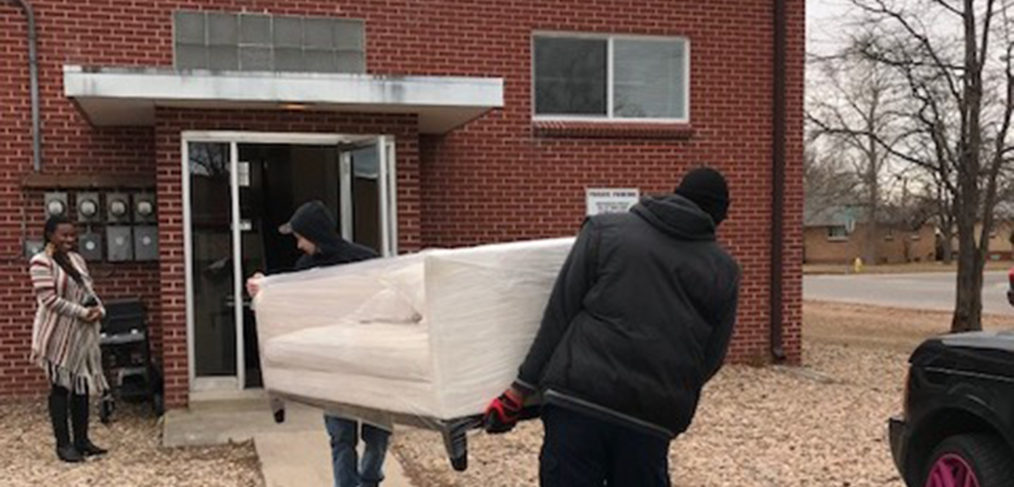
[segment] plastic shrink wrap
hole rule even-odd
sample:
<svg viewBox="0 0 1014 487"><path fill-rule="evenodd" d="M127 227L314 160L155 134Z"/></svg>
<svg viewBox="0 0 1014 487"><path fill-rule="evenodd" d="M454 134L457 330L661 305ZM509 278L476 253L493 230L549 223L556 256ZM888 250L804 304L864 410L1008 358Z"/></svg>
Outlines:
<svg viewBox="0 0 1014 487"><path fill-rule="evenodd" d="M427 250L414 254L323 268L263 278L255 303L264 387L278 406L280 401L295 401L382 426L392 422L438 430L444 434L445 446L455 468L464 470L466 458L465 431L478 426L485 405L511 383L535 335L558 272L574 241L569 238L487 245L468 248Z"/></svg>

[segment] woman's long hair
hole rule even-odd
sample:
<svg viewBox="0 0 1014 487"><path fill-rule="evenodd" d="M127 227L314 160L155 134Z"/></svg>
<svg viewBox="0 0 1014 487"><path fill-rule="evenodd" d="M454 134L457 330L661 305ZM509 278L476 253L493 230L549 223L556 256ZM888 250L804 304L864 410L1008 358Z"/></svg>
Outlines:
<svg viewBox="0 0 1014 487"><path fill-rule="evenodd" d="M44 230L44 240L47 251L61 268L79 285L83 285L83 279L81 273L73 264L70 260L68 255L52 242L52 237L60 224L68 224L73 225L73 222L65 216L50 216L45 223Z"/></svg>

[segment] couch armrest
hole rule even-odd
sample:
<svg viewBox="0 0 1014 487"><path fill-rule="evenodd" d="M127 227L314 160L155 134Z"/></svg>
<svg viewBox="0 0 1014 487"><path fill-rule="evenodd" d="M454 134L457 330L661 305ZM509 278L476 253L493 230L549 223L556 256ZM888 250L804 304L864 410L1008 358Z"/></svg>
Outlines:
<svg viewBox="0 0 1014 487"><path fill-rule="evenodd" d="M535 336L554 282L574 240L569 238L485 246L468 249L436 252L428 256L425 265L426 306L434 373L441 402L441 414L446 418L480 413L487 402L511 383Z"/></svg>
<svg viewBox="0 0 1014 487"><path fill-rule="evenodd" d="M262 282L260 292L252 303L256 314L258 337L261 345L275 337L308 328L333 325L342 321L360 307L364 301L380 292L384 287L378 276L392 263L387 260L375 260L266 277Z"/></svg>

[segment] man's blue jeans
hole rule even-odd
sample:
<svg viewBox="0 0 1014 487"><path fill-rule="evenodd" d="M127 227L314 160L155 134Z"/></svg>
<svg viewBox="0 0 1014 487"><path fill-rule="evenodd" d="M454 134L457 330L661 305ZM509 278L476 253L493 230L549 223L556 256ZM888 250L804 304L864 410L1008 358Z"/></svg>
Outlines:
<svg viewBox="0 0 1014 487"><path fill-rule="evenodd" d="M383 479L382 467L385 457L390 435L388 431L363 423L361 434L365 447L361 463L359 462L356 448L360 434L360 422L335 416L325 415L324 420L330 439L335 487L377 487Z"/></svg>

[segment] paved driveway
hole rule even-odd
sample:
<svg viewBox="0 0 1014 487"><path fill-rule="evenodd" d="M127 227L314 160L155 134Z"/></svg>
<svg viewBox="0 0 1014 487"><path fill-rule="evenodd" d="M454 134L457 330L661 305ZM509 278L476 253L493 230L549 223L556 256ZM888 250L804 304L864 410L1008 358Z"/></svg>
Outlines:
<svg viewBox="0 0 1014 487"><path fill-rule="evenodd" d="M953 310L955 298L955 273L921 273L920 274L814 275L804 276L804 299L870 304L902 308L925 309L949 311ZM1014 307L1010 306L1006 298L1007 276L1005 272L986 272L984 277L983 298L983 312L989 314L1000 314L1014 316Z"/></svg>

